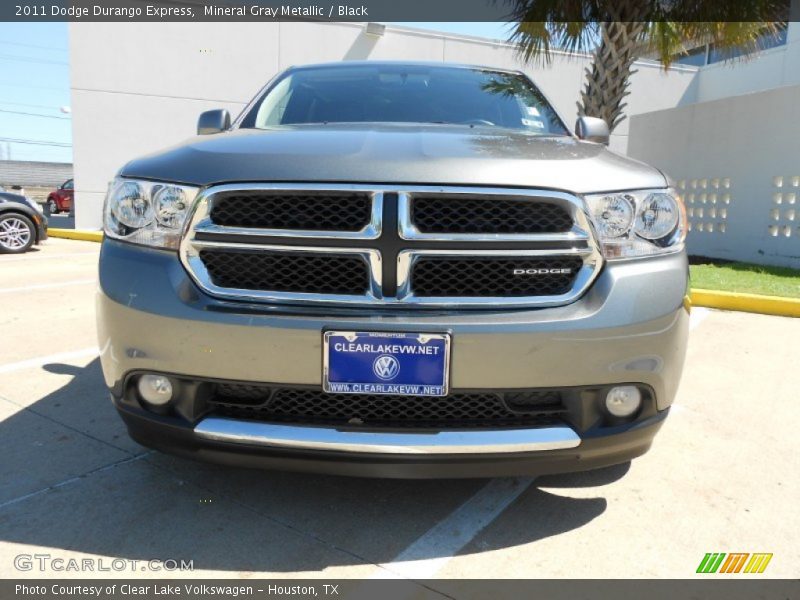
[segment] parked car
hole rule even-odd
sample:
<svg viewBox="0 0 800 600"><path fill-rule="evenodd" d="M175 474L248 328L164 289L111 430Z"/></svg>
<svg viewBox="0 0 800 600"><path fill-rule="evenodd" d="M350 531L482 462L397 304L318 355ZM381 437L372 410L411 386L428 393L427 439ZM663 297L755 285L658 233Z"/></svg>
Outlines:
<svg viewBox="0 0 800 600"><path fill-rule="evenodd" d="M61 212L68 212L72 209L74 196L74 182L72 178L63 183L60 187L50 193L47 198L46 205L50 214L57 214Z"/></svg>
<svg viewBox="0 0 800 600"><path fill-rule="evenodd" d="M42 213L41 207L34 201L26 196L9 192L0 186L0 253L24 253L34 245L38 244L47 239L47 219Z"/></svg>
<svg viewBox="0 0 800 600"><path fill-rule="evenodd" d="M583 116L572 133L536 86L522 73L466 66L369 62L296 67L283 72L258 94L233 123L225 109L200 114L197 137L165 151L127 162L109 189L105 207L105 234L99 266L98 327L103 372L114 402L133 438L148 447L227 464L386 477L487 477L583 470L625 462L646 452L669 412L680 379L688 333L686 221L682 202L661 171L608 150L609 130L604 121Z"/></svg>

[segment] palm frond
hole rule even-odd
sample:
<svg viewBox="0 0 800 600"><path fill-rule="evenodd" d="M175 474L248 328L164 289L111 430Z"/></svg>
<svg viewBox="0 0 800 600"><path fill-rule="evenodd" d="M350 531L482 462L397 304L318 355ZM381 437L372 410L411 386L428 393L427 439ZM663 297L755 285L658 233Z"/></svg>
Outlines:
<svg viewBox="0 0 800 600"><path fill-rule="evenodd" d="M517 24L508 40L516 44L521 59L526 62L537 60L549 63L552 50L559 50L569 53L583 53L593 51L598 45L598 29L601 23L620 22L647 22L647 31L643 36L643 52L653 52L667 68L673 62L676 55L699 43L713 43L719 48L739 49L746 55L760 49L768 37L780 33L777 24L788 19L790 0L748 0L744 2L727 2L721 0L583 0L493 0L511 5L508 20Z"/></svg>
<svg viewBox="0 0 800 600"><path fill-rule="evenodd" d="M596 27L586 22L562 22L554 23L530 21L518 23L510 39L516 46L521 59L525 62L533 62L550 63L553 51L561 51L571 54L591 53L597 42Z"/></svg>
<svg viewBox="0 0 800 600"><path fill-rule="evenodd" d="M624 118L625 97L629 95L630 81L635 60L646 54L655 55L666 71L678 56L701 44L713 44L716 50L730 50L730 58L747 57L770 41L769 37L779 35L782 24L788 17L790 0L749 0L745 2L728 2L716 0L495 0L512 6L508 21L517 23L509 39L517 45L518 54L522 61L550 63L553 50L574 54L591 52L594 58L586 71L585 85L578 103L578 113L605 119L612 131Z"/></svg>
<svg viewBox="0 0 800 600"><path fill-rule="evenodd" d="M512 9L508 17L509 21L517 23L508 40L516 44L521 59L526 62L538 61L546 63L550 62L552 50L559 50L570 53L578 53L591 52L597 43L596 30L596 3L592 0L511 0Z"/></svg>
<svg viewBox="0 0 800 600"><path fill-rule="evenodd" d="M667 21L657 21L648 23L644 44L644 53L655 56L660 61L666 70L677 56L686 53L696 45L696 39L681 26L686 24Z"/></svg>

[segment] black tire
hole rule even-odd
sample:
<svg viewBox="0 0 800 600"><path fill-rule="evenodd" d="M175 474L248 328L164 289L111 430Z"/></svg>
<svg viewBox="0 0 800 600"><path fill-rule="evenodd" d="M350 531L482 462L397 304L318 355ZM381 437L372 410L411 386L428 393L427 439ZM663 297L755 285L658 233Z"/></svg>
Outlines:
<svg viewBox="0 0 800 600"><path fill-rule="evenodd" d="M61 211L59 211L57 202L51 198L49 200L48 198L46 205L49 212L49 214L57 214Z"/></svg>
<svg viewBox="0 0 800 600"><path fill-rule="evenodd" d="M0 253L13 254L20 254L25 252L36 242L36 231L34 225L28 217L19 213L4 213L0 215Z"/></svg>

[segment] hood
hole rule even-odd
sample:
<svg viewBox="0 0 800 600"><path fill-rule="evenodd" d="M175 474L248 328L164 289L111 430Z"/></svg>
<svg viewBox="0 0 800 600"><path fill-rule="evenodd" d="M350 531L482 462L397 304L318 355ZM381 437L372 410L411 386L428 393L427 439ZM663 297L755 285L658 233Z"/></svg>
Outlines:
<svg viewBox="0 0 800 600"><path fill-rule="evenodd" d="M261 130L247 129L193 138L179 146L129 162L119 173L124 176L163 180L200 186L217 183L250 181L285 182L336 182L398 184L465 185L542 188L584 193L666 186L665 178L658 170L610 151L601 145L582 142L569 137L547 137L490 128L438 125L336 125L315 124Z"/></svg>
<svg viewBox="0 0 800 600"><path fill-rule="evenodd" d="M29 200L26 196L14 193L8 192L0 192L0 201L4 200L5 201L21 203L25 204L29 204Z"/></svg>

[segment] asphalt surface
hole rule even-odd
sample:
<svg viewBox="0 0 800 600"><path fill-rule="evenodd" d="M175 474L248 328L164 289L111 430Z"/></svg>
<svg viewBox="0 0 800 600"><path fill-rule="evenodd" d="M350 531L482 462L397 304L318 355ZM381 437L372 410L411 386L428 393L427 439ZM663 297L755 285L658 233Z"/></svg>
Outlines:
<svg viewBox="0 0 800 600"><path fill-rule="evenodd" d="M59 213L54 215L48 215L49 227L53 228L68 229L75 229L75 218L67 213Z"/></svg>
<svg viewBox="0 0 800 600"><path fill-rule="evenodd" d="M800 455L798 451L800 370L800 320L695 309L687 364L676 405L650 452L632 463L589 473L526 479L431 481L368 480L233 469L206 465L147 451L130 440L107 398L97 357L94 314L98 244L51 238L41 249L22 256L0 256L0 577L355 577L464 578L593 577L692 577L706 552L768 552L774 555L763 577L797 577L800 573L800 510ZM193 571L166 572L150 560L193 561ZM95 571L58 571L54 558L94 565ZM25 555L49 556L26 571Z"/></svg>

